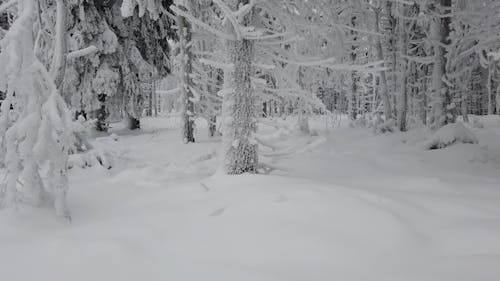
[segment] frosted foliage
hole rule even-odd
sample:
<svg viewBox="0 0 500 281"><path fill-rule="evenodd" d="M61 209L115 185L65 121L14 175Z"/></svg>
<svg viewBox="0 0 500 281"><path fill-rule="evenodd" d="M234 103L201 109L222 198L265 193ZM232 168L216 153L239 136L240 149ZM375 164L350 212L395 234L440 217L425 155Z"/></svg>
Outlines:
<svg viewBox="0 0 500 281"><path fill-rule="evenodd" d="M122 77L122 84L119 91L123 91L123 103L125 106L125 110L128 115L135 118L140 118L143 106L143 98L141 92L139 80L137 75L133 71L132 67L131 62L123 60L124 61L120 61L120 66ZM126 52L131 58L130 54L131 50Z"/></svg>
<svg viewBox="0 0 500 281"><path fill-rule="evenodd" d="M114 32L110 30L109 26L106 23L104 31L102 35L102 52L105 54L110 54L116 52L118 45L118 39Z"/></svg>
<svg viewBox="0 0 500 281"><path fill-rule="evenodd" d="M0 43L2 50L0 57L0 89L7 91L7 97L2 106L2 112L10 112L10 114L2 114L0 118L0 140L1 150L5 152L1 160L5 165L7 174L6 181L1 183L0 200L2 207L14 207L19 203L38 205L45 203L53 203L58 216L68 216L65 200L68 183L66 174L67 170L68 152L72 144L71 121L69 112L66 107L46 69L34 56L34 44L32 36L34 9L32 0L18 2L19 16ZM9 108L11 103L16 105L12 112Z"/></svg>
<svg viewBox="0 0 500 281"><path fill-rule="evenodd" d="M136 8L140 9L139 10L139 16L143 16L147 10L151 18L156 19L158 18L162 8L161 1L157 0L123 0L121 8L121 12L123 17L129 17L133 15Z"/></svg>
<svg viewBox="0 0 500 281"><path fill-rule="evenodd" d="M109 67L108 63L103 63L99 68L92 82L92 88L94 93L99 94L105 94L108 96L112 96L116 94L119 85L120 79L119 73L115 70Z"/></svg>
<svg viewBox="0 0 500 281"><path fill-rule="evenodd" d="M147 79L155 75L156 70L152 65L145 61L141 55L141 54L138 49L134 46L129 48L129 59L130 61L134 66L137 70L138 73L140 74L141 78ZM141 77L144 76L146 77Z"/></svg>

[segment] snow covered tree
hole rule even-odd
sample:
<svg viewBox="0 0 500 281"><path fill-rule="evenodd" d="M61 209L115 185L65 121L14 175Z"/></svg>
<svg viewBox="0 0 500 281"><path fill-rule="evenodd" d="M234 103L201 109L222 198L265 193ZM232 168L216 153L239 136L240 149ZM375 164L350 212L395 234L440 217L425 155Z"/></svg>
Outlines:
<svg viewBox="0 0 500 281"><path fill-rule="evenodd" d="M194 45L192 41L192 28L190 23L182 16L178 16L176 21L179 41L179 50L178 59L180 62L180 69L179 74L180 86L179 88L181 92L183 103L182 115L183 125L183 139L184 143L190 143L195 142L194 134L195 116L195 110L193 90L194 85L192 80L193 72L193 61L194 57L193 52ZM184 4L178 6L188 12L188 6L192 11L194 3L190 0L186 0Z"/></svg>
<svg viewBox="0 0 500 281"><path fill-rule="evenodd" d="M226 91L223 102L224 129L223 133L224 159L224 168L228 174L239 174L249 172L254 173L257 171L258 159L257 144L253 137L257 130L256 109L256 101L251 79L254 70L253 59L255 49L253 41L242 37L240 27L251 27L255 13L252 7L243 10L239 16L239 21L231 18L231 14L238 10L243 5L249 5L249 0L226 0L227 7L232 10L225 12L228 19L226 24L227 32L234 34L236 40L227 40L227 47L233 67L231 72L226 73L224 87ZM221 7L226 7L222 3Z"/></svg>
<svg viewBox="0 0 500 281"><path fill-rule="evenodd" d="M130 1L119 2L115 1L81 1L71 12L69 35L69 51L74 53L78 56L69 60L65 86L66 98L77 112L90 112L92 116L98 118L97 125L105 130L108 122L108 116L113 119L125 118L130 129L134 129L140 126L139 120L142 114L145 101L147 97L143 90L142 85L167 74L170 70L169 54L170 48L168 41L176 33L170 28L171 20L166 17L160 17L161 11L168 8L172 1L146 3ZM78 50L92 49L84 55L78 55Z"/></svg>
<svg viewBox="0 0 500 281"><path fill-rule="evenodd" d="M348 33L352 28L338 32L338 15L330 20L329 14L335 15L337 9L349 4L317 0L306 3L302 1L226 1L214 0L213 10L225 25L224 32L218 25L206 21L178 7L171 8L179 16L184 17L199 30L212 34L225 41L227 54L214 60L203 59L204 63L224 69L224 88L220 93L223 97L223 110L224 168L227 173L234 174L257 171L257 140L253 137L256 131L257 105L274 100L293 103L298 101L302 111L305 107L318 104L319 99L309 89L305 90L305 85L300 86L297 71L303 67L307 73L316 68L362 73L368 71L373 73L377 71L378 63L366 64L366 60L358 60L354 63L339 63L335 56L344 55L343 51L335 54L335 39ZM296 51L301 38L306 40L308 32L319 28L328 31L328 38L321 38L321 32L313 31L317 36L313 42L327 41L328 45L327 51L322 51L321 47L316 48L316 53L306 52L301 53ZM290 70L294 70L296 79L289 79ZM308 45L301 48L306 51ZM323 14L323 9L329 12ZM356 30L362 33L362 28ZM268 97L274 95L270 101ZM326 29L322 24L327 24Z"/></svg>
<svg viewBox="0 0 500 281"><path fill-rule="evenodd" d="M1 184L0 193L1 207L15 207L19 202L33 205L52 204L58 216L69 218L69 213L66 203L66 193L68 188L67 169L68 153L73 144L70 114L55 82L61 77L61 61L65 59L63 51L60 47L64 45L62 31L64 23L64 2L57 1L56 31L54 41L56 46L52 60L53 69L49 72L45 66L35 57L35 45L33 34L35 29L36 13L35 2L30 0L10 1L17 6L17 17L1 41L0 64L4 66L0 70L0 90L6 92L6 98L2 105L0 120L0 151L4 151L1 161L5 164L7 173L6 182Z"/></svg>
<svg viewBox="0 0 500 281"><path fill-rule="evenodd" d="M449 37L451 30L450 24L451 22L451 0L433 0L430 9L436 16L432 19L431 32L434 45L433 49L434 53L433 82L432 92L433 91L431 106L432 104L432 120L431 125L435 130L447 124L455 121L454 106L452 103L448 84L445 81L447 70L447 46L450 44Z"/></svg>

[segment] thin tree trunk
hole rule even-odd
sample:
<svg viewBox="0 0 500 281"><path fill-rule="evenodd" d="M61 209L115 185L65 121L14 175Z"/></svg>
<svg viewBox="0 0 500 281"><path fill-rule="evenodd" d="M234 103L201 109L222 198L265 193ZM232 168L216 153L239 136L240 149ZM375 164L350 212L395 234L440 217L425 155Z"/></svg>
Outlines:
<svg viewBox="0 0 500 281"><path fill-rule="evenodd" d="M183 99L183 112L182 116L183 124L183 139L184 143L195 143L194 132L194 112L195 108L193 100L194 98L191 88L193 84L190 76L192 73L192 62L193 56L191 49L190 43L192 39L192 32L190 23L182 16L178 16L178 20L180 53L181 59L181 87ZM185 10L187 8L181 7Z"/></svg>
<svg viewBox="0 0 500 281"><path fill-rule="evenodd" d="M388 86L387 81L386 71L384 70L380 72L380 91L384 105L384 112L386 120L391 119L392 117L392 112L390 99ZM376 36L376 43L377 59L381 61L385 61L383 51L382 44L380 36ZM380 34L380 19L381 9L375 9L375 32Z"/></svg>
<svg viewBox="0 0 500 281"><path fill-rule="evenodd" d="M496 92L496 114L500 115L500 84L499 84L497 89Z"/></svg>
<svg viewBox="0 0 500 281"><path fill-rule="evenodd" d="M51 65L50 73L58 90L62 91L64 80L66 65L67 43L65 38L66 34L67 18L67 9L64 0L56 0L56 14L57 20L55 28L55 42L53 58Z"/></svg>
<svg viewBox="0 0 500 281"><path fill-rule="evenodd" d="M399 20L398 26L399 40L399 50L400 54L399 63L399 91L400 92L398 114L398 126L401 132L407 131L407 123L408 101L407 77L409 73L408 61L406 59L408 43L408 36L406 28L406 22L404 18L406 15L406 9L402 4L402 16Z"/></svg>
<svg viewBox="0 0 500 281"><path fill-rule="evenodd" d="M109 114L108 113L106 107L106 98L107 98L106 94L99 94L98 96L98 100L100 104L100 108L97 111L97 120L95 124L96 128L97 131L106 132L107 132L108 128L107 118Z"/></svg>
<svg viewBox="0 0 500 281"><path fill-rule="evenodd" d="M461 112L463 119L463 121L467 123L469 122L468 111L468 105L467 103L469 94L468 91L468 87L465 87L461 94Z"/></svg>
<svg viewBox="0 0 500 281"><path fill-rule="evenodd" d="M208 123L209 135L210 137L214 137L216 135L217 127L217 119L215 115L209 118L209 125Z"/></svg>
<svg viewBox="0 0 500 281"><path fill-rule="evenodd" d="M298 125L300 132L301 132L305 134L310 134L309 122L308 113L306 109L306 103L303 98L299 97L298 104ZM305 90L304 77L304 69L303 67L299 67L298 72L298 83L302 90Z"/></svg>
<svg viewBox="0 0 500 281"><path fill-rule="evenodd" d="M493 61L492 63L490 59L488 66L488 70L487 83L486 88L487 86L487 91L488 99L487 97L488 105L487 109L488 111L488 115L492 115L493 113L493 98L492 87L493 65Z"/></svg>

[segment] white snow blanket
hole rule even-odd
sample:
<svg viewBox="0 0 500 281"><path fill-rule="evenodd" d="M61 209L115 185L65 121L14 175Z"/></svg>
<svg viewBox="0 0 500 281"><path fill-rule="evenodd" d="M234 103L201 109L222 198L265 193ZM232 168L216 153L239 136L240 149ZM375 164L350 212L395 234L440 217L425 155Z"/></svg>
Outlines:
<svg viewBox="0 0 500 281"><path fill-rule="evenodd" d="M69 204L73 218L71 223L60 224L49 210L22 206L16 211L0 211L0 280L11 281L97 280L202 281L291 281L296 280L319 281L345 280L380 281L443 281L500 280L500 118L481 119L486 128L474 132L482 146L457 144L443 150L423 150L428 134L424 131L376 135L366 129L344 127L332 130L322 143L274 160L276 165L285 168L268 175L225 176L217 173L220 142L207 137L205 124L197 123L199 144L183 145L178 124L169 119L143 120L144 129L137 133L113 128L120 138L118 142L108 137L93 141L114 150L117 156L112 170L98 165L84 169L75 166L70 173ZM284 137L282 143L275 137L273 144L279 149L299 143ZM261 137L276 130L269 126L260 126ZM312 128L321 132L324 122L311 122Z"/></svg>

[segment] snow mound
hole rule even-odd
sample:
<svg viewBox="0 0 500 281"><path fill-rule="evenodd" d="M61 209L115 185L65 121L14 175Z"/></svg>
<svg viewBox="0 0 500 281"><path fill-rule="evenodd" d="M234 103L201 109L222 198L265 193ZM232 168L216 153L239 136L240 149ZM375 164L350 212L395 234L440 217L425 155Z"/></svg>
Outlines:
<svg viewBox="0 0 500 281"><path fill-rule="evenodd" d="M74 167L78 167L83 168L99 166L105 167L107 169L112 169L114 161L114 156L112 152L105 149L99 148L95 148L97 149L92 149L82 153L73 154L69 156L68 164L68 168L71 169Z"/></svg>
<svg viewBox="0 0 500 281"><path fill-rule="evenodd" d="M464 126L463 123L458 122L450 124L444 126L440 129L432 136L430 141L426 145L427 149L441 149L447 147L456 143L463 143L474 144L478 143L478 140L474 133Z"/></svg>

